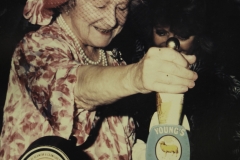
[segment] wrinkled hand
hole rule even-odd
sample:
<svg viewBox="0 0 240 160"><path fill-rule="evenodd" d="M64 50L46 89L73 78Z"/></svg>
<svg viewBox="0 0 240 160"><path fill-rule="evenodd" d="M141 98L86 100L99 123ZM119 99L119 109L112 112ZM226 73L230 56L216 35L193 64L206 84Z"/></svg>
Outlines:
<svg viewBox="0 0 240 160"><path fill-rule="evenodd" d="M146 54L140 62L136 64L136 71L134 75L135 81L136 86L141 93L146 93L151 91L155 91L161 93L182 93L186 92L189 88L193 88L195 85L195 81L198 77L197 73L190 70L188 66L196 61L196 57L193 55L183 55L176 51L172 49L168 48L158 48L154 47L150 48Z"/></svg>

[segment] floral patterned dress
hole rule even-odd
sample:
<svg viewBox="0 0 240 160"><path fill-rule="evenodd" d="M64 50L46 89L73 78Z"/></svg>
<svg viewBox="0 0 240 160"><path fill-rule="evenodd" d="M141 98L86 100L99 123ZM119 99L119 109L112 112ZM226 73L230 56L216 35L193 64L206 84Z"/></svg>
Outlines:
<svg viewBox="0 0 240 160"><path fill-rule="evenodd" d="M54 135L69 139L70 136L75 136L77 140L76 145L82 145L88 138L91 131L100 118L96 115L96 111L89 111L82 109L76 109L82 106L77 107L74 101L73 89L76 82L76 74L77 68L84 65L84 58L76 52L76 46L72 38L67 35L58 24L54 22L53 24L41 27L38 31L27 34L19 44L16 49L13 56L10 73L8 90L4 110L4 122L1 134L0 159L9 160L14 160L18 159L32 142L41 137L50 135ZM128 116L108 116L102 120L100 129L96 139L92 145L84 151L93 159L107 159L111 160L126 159L131 159L131 150L134 142L135 136L134 130L135 126L132 118ZM107 52L108 65L115 66L126 65L124 61L120 62L113 58L113 52Z"/></svg>

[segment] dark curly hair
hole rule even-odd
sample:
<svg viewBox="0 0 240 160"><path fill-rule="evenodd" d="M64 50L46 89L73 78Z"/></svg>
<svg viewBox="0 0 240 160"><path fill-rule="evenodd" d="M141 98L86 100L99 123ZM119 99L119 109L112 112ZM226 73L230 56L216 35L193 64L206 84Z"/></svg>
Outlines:
<svg viewBox="0 0 240 160"><path fill-rule="evenodd" d="M148 48L153 46L153 27L160 25L164 27L170 27L170 31L177 35L183 37L187 37L193 35L195 36L194 42L190 50L190 53L203 57L206 53L210 53L213 48L213 44L207 36L206 13L206 6L204 0L180 0L182 1L176 0L146 0L141 2L131 10L130 21L132 29L135 31L136 35L144 44Z"/></svg>

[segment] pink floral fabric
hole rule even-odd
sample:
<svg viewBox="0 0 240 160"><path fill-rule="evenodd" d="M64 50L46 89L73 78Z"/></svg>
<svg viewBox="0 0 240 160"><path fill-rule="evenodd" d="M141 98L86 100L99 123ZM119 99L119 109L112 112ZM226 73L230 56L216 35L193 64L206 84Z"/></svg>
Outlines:
<svg viewBox="0 0 240 160"><path fill-rule="evenodd" d="M33 24L43 25L47 25L51 22L53 13L52 8L55 8L68 1L69 0L27 0L26 4L24 8L23 16L27 19Z"/></svg>
<svg viewBox="0 0 240 160"><path fill-rule="evenodd" d="M82 145L87 139L92 128L97 120L95 115L97 111L89 111L82 109L77 109L76 105L74 101L73 89L76 82L76 70L83 65L83 57L76 52L76 46L71 38L65 34L56 22L51 25L41 27L38 31L27 34L17 47L13 55L10 73L8 90L4 110L4 122L1 134L0 151L0 159L7 160L17 160L32 142L41 137L49 135L56 135L67 139L72 135L77 138L77 145ZM107 159L111 160L116 159L131 159L131 151L134 141L135 136L134 131L135 126L132 118L127 116L111 116L104 119L97 138L93 145L85 150L93 159ZM125 62L118 63L111 55L111 52L107 52L108 63L112 66L125 65Z"/></svg>

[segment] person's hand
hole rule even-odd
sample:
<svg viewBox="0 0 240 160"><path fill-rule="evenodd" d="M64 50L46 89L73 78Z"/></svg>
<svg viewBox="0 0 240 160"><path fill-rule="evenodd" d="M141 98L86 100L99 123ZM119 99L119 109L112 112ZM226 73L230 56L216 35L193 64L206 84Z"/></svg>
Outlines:
<svg viewBox="0 0 240 160"><path fill-rule="evenodd" d="M196 57L193 55L183 55L176 51L172 49L168 48L158 48L154 47L150 48L146 54L140 62L136 64L135 73L133 73L133 77L136 88L142 93L146 93L151 91L155 91L161 93L182 93L186 92L189 88L193 88L195 85L195 81L198 77L197 73L190 70L188 66L196 61Z"/></svg>

